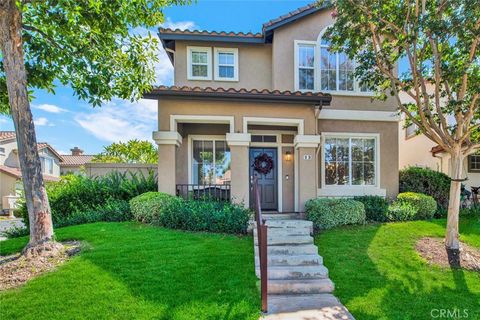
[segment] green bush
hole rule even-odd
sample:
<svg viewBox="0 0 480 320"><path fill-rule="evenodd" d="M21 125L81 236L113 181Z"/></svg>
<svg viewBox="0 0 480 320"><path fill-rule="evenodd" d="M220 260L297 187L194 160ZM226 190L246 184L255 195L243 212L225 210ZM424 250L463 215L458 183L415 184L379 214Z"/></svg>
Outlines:
<svg viewBox="0 0 480 320"><path fill-rule="evenodd" d="M416 167L410 167L400 171L400 183L399 188L400 192L411 192L422 193L433 197L436 201L438 205L438 214L440 215L448 209L450 183L451 179L445 174L434 170Z"/></svg>
<svg viewBox="0 0 480 320"><path fill-rule="evenodd" d="M362 202L351 199L340 199L318 198L316 199L312 199L307 202L305 206L306 210L306 218L314 223L313 224L315 231L332 228L336 226L352 224L364 224L366 219L365 208Z"/></svg>
<svg viewBox="0 0 480 320"><path fill-rule="evenodd" d="M251 213L241 205L233 204L229 202L224 202L209 200L184 200L180 198L157 192L149 192L133 198L130 202L130 205L134 219L142 222L174 229L240 234L246 233L249 219Z"/></svg>
<svg viewBox="0 0 480 320"><path fill-rule="evenodd" d="M353 199L363 203L365 208L366 218L369 221L373 221L384 222L388 220L387 214L389 203L387 199L383 197L379 196L358 196Z"/></svg>
<svg viewBox="0 0 480 320"><path fill-rule="evenodd" d="M105 176L93 178L73 174L62 176L59 182L55 182L47 183L46 187L52 214L53 223L55 227L99 221L123 221L132 219L128 201L132 198L145 192L157 190L157 184L155 175L151 172L146 176L129 173L122 173L114 172ZM22 204L19 210L28 226L28 216L26 205Z"/></svg>
<svg viewBox="0 0 480 320"><path fill-rule="evenodd" d="M397 197L397 202L409 203L415 208L416 212L414 219L418 220L433 219L434 215L437 210L437 204L434 198L430 196L424 194L411 192L406 192L404 193L400 193Z"/></svg>
<svg viewBox="0 0 480 320"><path fill-rule="evenodd" d="M389 221L406 221L413 220L417 212L416 208L410 203L408 202L402 202L394 201L388 208L387 216Z"/></svg>

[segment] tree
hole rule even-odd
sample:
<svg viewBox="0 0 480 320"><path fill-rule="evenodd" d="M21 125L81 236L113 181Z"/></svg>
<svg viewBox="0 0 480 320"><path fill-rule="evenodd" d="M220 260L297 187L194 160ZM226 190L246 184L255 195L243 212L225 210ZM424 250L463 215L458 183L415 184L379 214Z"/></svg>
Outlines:
<svg viewBox="0 0 480 320"><path fill-rule="evenodd" d="M388 0L384 1L368 0L338 0L330 2L334 8L332 14L336 19L334 26L326 34L331 39L334 50L346 52L349 57L357 61L356 77L378 91L377 98L386 98L388 94L393 95L401 113L405 114L408 123L416 123L420 132L443 148L451 156L451 182L445 243L451 264L459 265L459 245L458 228L461 184L463 177L463 160L468 153L480 147L478 136L473 134L479 127L480 62L478 52L480 37L480 7L477 0L459 0L455 1L439 0ZM413 99L414 103L402 103L399 96L402 91ZM408 70L398 75L397 65L404 60Z"/></svg>
<svg viewBox="0 0 480 320"><path fill-rule="evenodd" d="M189 2L182 0L97 0L93 1L81 0L48 0L44 1L32 0L0 0L0 46L2 54L0 80L0 112L7 113L9 109L14 122L18 145L20 164L30 222L30 241L23 253L36 255L59 247L53 240L53 230L49 205L42 176L29 100L33 88L45 89L54 93L55 82L70 86L78 97L89 102L94 106L100 106L102 101L107 101L114 97L133 100L140 98L143 92L149 89L155 78L153 63L157 60L156 51L158 43L150 34L146 36L134 35L131 31L138 27L150 28L160 24L164 18L162 10L167 6Z"/></svg>
<svg viewBox="0 0 480 320"><path fill-rule="evenodd" d="M112 163L137 163L152 164L157 163L158 157L157 148L153 144L148 141L135 139L124 142L113 143L110 145L104 147L104 151L92 159L93 162Z"/></svg>

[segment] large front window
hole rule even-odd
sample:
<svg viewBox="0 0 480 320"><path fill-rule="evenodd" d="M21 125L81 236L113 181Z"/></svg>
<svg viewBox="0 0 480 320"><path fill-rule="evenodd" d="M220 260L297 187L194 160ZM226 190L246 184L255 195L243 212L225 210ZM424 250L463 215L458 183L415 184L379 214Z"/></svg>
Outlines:
<svg viewBox="0 0 480 320"><path fill-rule="evenodd" d="M231 157L230 154L230 150L226 142L221 140L193 140L193 150L192 173L192 184L229 184L231 179L230 164Z"/></svg>
<svg viewBox="0 0 480 320"><path fill-rule="evenodd" d="M324 149L324 172L326 185L347 185L351 186L360 185L374 186L376 183L376 138L372 137L350 137L333 136L325 138Z"/></svg>
<svg viewBox="0 0 480 320"><path fill-rule="evenodd" d="M53 159L48 157L40 157L41 162L42 172L45 174L53 174Z"/></svg>

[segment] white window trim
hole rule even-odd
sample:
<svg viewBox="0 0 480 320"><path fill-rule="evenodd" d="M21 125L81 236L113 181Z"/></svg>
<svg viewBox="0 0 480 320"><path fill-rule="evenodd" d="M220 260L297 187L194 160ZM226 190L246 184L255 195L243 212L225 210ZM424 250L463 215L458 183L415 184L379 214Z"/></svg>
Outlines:
<svg viewBox="0 0 480 320"><path fill-rule="evenodd" d="M225 141L226 143L226 136L224 135L189 135L188 138L188 184L193 184L193 141ZM230 148L230 146L226 145Z"/></svg>
<svg viewBox="0 0 480 320"><path fill-rule="evenodd" d="M238 64L239 59L238 48L225 48L215 47L214 50L214 80L219 81L225 81L238 82L239 80L239 62ZM219 74L219 56L218 58L219 53L233 53L234 55L234 77L232 78L225 77L221 77Z"/></svg>
<svg viewBox="0 0 480 320"><path fill-rule="evenodd" d="M316 41L315 41L294 40L294 45L295 49L294 56L294 78L295 90L298 91L310 91L312 90L304 89L300 89L299 86L299 47L302 46L313 46L314 50L314 90L316 90L317 86L316 82L318 69L317 67L318 57L318 52L316 44Z"/></svg>
<svg viewBox="0 0 480 320"><path fill-rule="evenodd" d="M55 162L53 158L48 156L43 155L39 157L44 159L44 166L42 169L42 173L50 175L53 175L54 171L54 164ZM51 161L51 172L47 170L47 160L50 164Z"/></svg>
<svg viewBox="0 0 480 320"><path fill-rule="evenodd" d="M386 196L386 190L380 188L380 169L381 165L380 152L380 134L376 133L355 133L333 132L322 132L321 139L321 187L318 191L318 196L330 196L334 197L343 196L373 195ZM375 159L374 163L375 167L375 185L326 185L325 168L325 140L332 137L337 138L371 138L375 139Z"/></svg>
<svg viewBox="0 0 480 320"><path fill-rule="evenodd" d="M187 46L187 76L188 80L212 80L212 51L211 47L210 47L209 47ZM191 60L192 53L193 51L206 52L207 54L207 75L208 76L204 77L193 76L192 59Z"/></svg>

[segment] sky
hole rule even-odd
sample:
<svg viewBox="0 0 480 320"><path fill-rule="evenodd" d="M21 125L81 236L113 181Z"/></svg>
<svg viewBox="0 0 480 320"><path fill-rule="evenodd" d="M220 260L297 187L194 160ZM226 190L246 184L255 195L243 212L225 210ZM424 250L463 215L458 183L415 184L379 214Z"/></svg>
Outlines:
<svg viewBox="0 0 480 320"><path fill-rule="evenodd" d="M48 142L61 154L69 154L71 148L77 146L84 150L86 154L93 154L101 152L104 146L113 142L124 141L131 139L143 139L151 141L151 132L157 130L157 105L155 100L140 100L134 103L118 99L114 99L99 107L94 108L86 102L77 99L69 87L56 87L55 95L38 89L34 93L35 97L31 104L38 142ZM310 3L313 1L280 0L260 1L223 1L199 0L189 6L171 7L164 10L165 18L164 27L186 29L195 29L213 31L260 32L263 23ZM159 52L160 61L155 65L156 75L156 85L172 85L173 73L173 68L161 46ZM15 130L11 119L5 116L0 116L0 130ZM141 33L147 30L134 30ZM152 34L156 34L154 29Z"/></svg>

